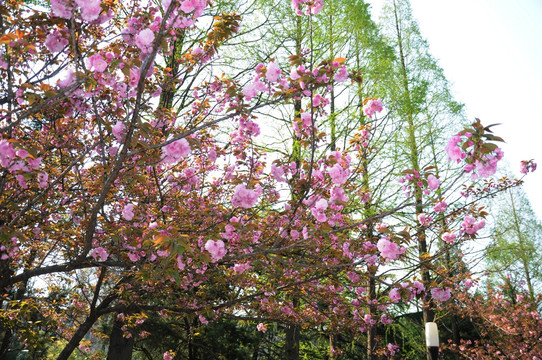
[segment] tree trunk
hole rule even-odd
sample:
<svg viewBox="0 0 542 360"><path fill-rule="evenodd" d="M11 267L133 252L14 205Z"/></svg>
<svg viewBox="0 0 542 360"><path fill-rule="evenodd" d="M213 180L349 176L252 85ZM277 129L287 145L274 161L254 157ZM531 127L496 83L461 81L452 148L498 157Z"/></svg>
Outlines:
<svg viewBox="0 0 542 360"><path fill-rule="evenodd" d="M109 346L107 360L131 360L132 356L134 340L133 337L126 338L122 329L123 323L115 317L109 340Z"/></svg>
<svg viewBox="0 0 542 360"><path fill-rule="evenodd" d="M405 100L407 109L406 114L408 125L407 131L409 139L410 161L413 169L419 173L420 169L418 156L419 156L416 139L412 101L410 92L408 75L405 56L403 49L402 37L396 4L394 0L394 10L401 68L401 73ZM426 289L426 292L422 299L423 307L423 315L424 323L433 322L435 316L433 309L432 298L430 292L431 277L430 275L431 259L426 257L428 252L425 229L418 221L416 228L418 235L418 250L420 265L420 270L423 283ZM415 187L415 206L416 214L422 213L424 209L423 204L423 193L421 187ZM431 355L427 350L426 355L427 359L431 360Z"/></svg>
<svg viewBox="0 0 542 360"><path fill-rule="evenodd" d="M292 324L287 326L286 333L285 345L284 354L284 360L299 360L299 346L300 328L296 325Z"/></svg>

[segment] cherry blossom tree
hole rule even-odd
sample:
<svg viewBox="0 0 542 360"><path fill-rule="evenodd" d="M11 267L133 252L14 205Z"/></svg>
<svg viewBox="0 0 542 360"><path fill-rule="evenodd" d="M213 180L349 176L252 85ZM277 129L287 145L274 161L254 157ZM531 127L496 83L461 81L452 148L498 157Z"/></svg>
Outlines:
<svg viewBox="0 0 542 360"><path fill-rule="evenodd" d="M311 48L285 59L265 61L246 71L244 80L215 71L213 64L223 46L239 31L241 19L237 13L216 13L208 0L114 2L106 0L51 0L50 8L12 0L0 3L0 68L2 92L0 100L0 268L2 357L13 340L33 349L46 337L67 340L57 359L68 359L75 350L100 358L90 339L110 338L109 358L113 358L118 339L143 338L149 335L142 327L150 316L178 317L201 327L220 318L259 319L253 326L263 332L269 322L290 324L292 328L325 326L330 333L362 334L377 324L387 325L391 320L391 304L429 296L444 303L451 295L449 287L429 288L408 273L399 280L378 277L390 292L379 297L367 293L366 284L376 279L377 268L400 263L415 232L377 224L405 208L421 209L423 204L410 201L358 218L349 209L355 196L371 197L369 188L360 195L353 184L360 173L352 167L369 140L362 127L352 134L353 149L330 148L323 121L326 116L333 82L359 81L339 57L315 61ZM464 171L483 178L492 174L502 154L493 142L500 140L478 122L452 139L447 149L452 160L465 163ZM257 146L266 125L257 114L276 105L294 103L296 114L290 122L297 151L286 154ZM463 218L463 226L454 230L461 242L473 238L483 224L466 204L449 213L443 203L434 213ZM297 17L308 17L309 27L324 5L323 1L299 0L290 2ZM405 179L417 191L434 191L440 184L435 176L406 171ZM372 119L385 109L381 100L368 97L363 112ZM373 350L379 356L393 356L398 350L393 343ZM432 213L419 214L418 221L423 227L432 227ZM101 334L100 324L114 322L111 334ZM515 184L505 183L485 188L492 192ZM470 191L474 197L486 196L484 192ZM173 348L162 357L173 358ZM131 349L122 352L130 357Z"/></svg>

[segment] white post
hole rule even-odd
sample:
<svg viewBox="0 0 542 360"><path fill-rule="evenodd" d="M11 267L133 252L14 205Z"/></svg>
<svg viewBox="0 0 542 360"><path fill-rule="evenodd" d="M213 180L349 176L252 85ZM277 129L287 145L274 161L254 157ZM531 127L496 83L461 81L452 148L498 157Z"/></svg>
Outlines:
<svg viewBox="0 0 542 360"><path fill-rule="evenodd" d="M437 324L434 322L426 322L425 325L426 344L428 349L428 351L432 360L438 360L439 346L440 344Z"/></svg>

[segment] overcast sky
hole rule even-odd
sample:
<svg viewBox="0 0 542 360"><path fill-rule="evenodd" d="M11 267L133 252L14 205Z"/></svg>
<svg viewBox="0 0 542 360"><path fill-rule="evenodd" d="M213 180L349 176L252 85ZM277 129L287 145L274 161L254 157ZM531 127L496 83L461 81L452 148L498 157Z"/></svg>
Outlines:
<svg viewBox="0 0 542 360"><path fill-rule="evenodd" d="M525 189L538 216L542 220L542 0L410 0L414 15L418 22L423 36L428 40L432 54L438 60L452 86L456 99L466 105L467 116L471 119L480 118L484 125L499 123L503 124L493 129L508 142L502 146L512 171L518 178L520 161L534 159L540 164L540 169L525 178ZM368 0L372 4L373 14L377 16L384 0Z"/></svg>

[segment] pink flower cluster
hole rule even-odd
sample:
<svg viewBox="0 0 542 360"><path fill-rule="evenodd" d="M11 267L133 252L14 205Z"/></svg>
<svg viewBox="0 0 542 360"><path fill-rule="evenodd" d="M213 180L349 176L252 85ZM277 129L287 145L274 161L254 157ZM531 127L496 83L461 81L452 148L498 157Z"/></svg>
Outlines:
<svg viewBox="0 0 542 360"><path fill-rule="evenodd" d="M69 42L63 35L59 30L56 29L46 37L45 41L45 45L48 50L52 53L55 53L60 51L64 49L64 48Z"/></svg>
<svg viewBox="0 0 542 360"><path fill-rule="evenodd" d="M443 289L437 288L432 288L431 290L431 294L432 298L438 301L443 302L447 301L451 296L451 290L448 288Z"/></svg>
<svg viewBox="0 0 542 360"><path fill-rule="evenodd" d="M437 212L438 213L444 213L447 207L447 203L444 201L440 201L434 206L433 211Z"/></svg>
<svg viewBox="0 0 542 360"><path fill-rule="evenodd" d="M261 193L261 188L258 184L254 190L249 189L248 190L244 184L239 184L235 189L234 195L231 200L232 204L237 207L250 208L254 206L258 200Z"/></svg>
<svg viewBox="0 0 542 360"><path fill-rule="evenodd" d="M205 249L210 253L212 258L212 262L215 262L219 260L224 257L227 252L227 251L224 246L225 245L223 241L221 240L214 241L212 240L208 240L205 245Z"/></svg>
<svg viewBox="0 0 542 360"><path fill-rule="evenodd" d="M15 254L19 249L18 245L18 241L16 237L11 237L12 244L11 248L7 247L3 245L0 246L0 260L6 260L13 257Z"/></svg>
<svg viewBox="0 0 542 360"><path fill-rule="evenodd" d="M143 54L146 54L150 52L152 47L152 44L155 38L154 32L149 28L146 28L139 32L135 39L136 46L140 49Z"/></svg>
<svg viewBox="0 0 542 360"><path fill-rule="evenodd" d="M98 20L100 20L99 17L101 10L101 0L74 0L75 4L79 7L82 19L88 22L92 22ZM66 19L70 19L75 8L74 4L69 0L51 0L51 9L54 16L60 17Z"/></svg>
<svg viewBox="0 0 542 360"><path fill-rule="evenodd" d="M389 297L392 302L396 303L400 301L403 295L407 295L410 301L415 295L422 294L425 290L425 286L420 281L414 281L412 284L408 282L404 282L400 284L401 288L394 288L390 290Z"/></svg>
<svg viewBox="0 0 542 360"><path fill-rule="evenodd" d="M417 217L418 222L423 226L427 226L431 223L432 219L432 217L425 213L419 213Z"/></svg>
<svg viewBox="0 0 542 360"><path fill-rule="evenodd" d="M377 247L380 252L382 257L384 257L386 261L389 261L398 259L400 255L404 253L406 250L405 248L400 246L394 242L390 241L388 237L382 237L377 243Z"/></svg>
<svg viewBox="0 0 542 360"><path fill-rule="evenodd" d="M179 162L182 158L190 154L191 150L190 146L187 140L183 138L175 141L163 147L162 152L163 158L163 162L167 163L172 164Z"/></svg>
<svg viewBox="0 0 542 360"><path fill-rule="evenodd" d="M338 72L334 75L334 80L337 82L342 82L344 81L348 78L348 74L347 67L343 65L343 66L340 67Z"/></svg>
<svg viewBox="0 0 542 360"><path fill-rule="evenodd" d="M416 187L422 189L424 194L429 195L433 191L437 190L440 185L440 180L432 174L427 175L426 184L425 184L420 175L418 171L415 170L410 173L407 173L404 177L399 179L399 183L403 184L402 189L407 197L410 197Z"/></svg>
<svg viewBox="0 0 542 360"><path fill-rule="evenodd" d="M537 166L537 164L532 160L527 161L523 160L522 162L521 160L520 172L523 174L527 174L530 170L530 172L534 172L536 170Z"/></svg>
<svg viewBox="0 0 542 360"><path fill-rule="evenodd" d="M257 330L263 332L264 334L267 330L267 326L262 323L259 323L257 326Z"/></svg>
<svg viewBox="0 0 542 360"><path fill-rule="evenodd" d="M469 215L467 215L464 219L463 223L461 225L466 234L470 234L471 235L475 234L485 226L485 222L483 219L478 222L476 222L476 218L473 217Z"/></svg>
<svg viewBox="0 0 542 360"><path fill-rule="evenodd" d="M36 169L40 166L42 158L35 158L31 157L27 151L22 149L15 149L10 141L3 139L0 142L0 166L9 170L13 172L20 170L28 172Z"/></svg>
<svg viewBox="0 0 542 360"><path fill-rule="evenodd" d="M328 172L331 178L333 183L337 185L342 185L346 182L349 175L350 175L350 171L349 168L345 169L339 164L335 164L333 167L329 168Z"/></svg>
<svg viewBox="0 0 542 360"><path fill-rule="evenodd" d="M122 211L122 216L125 220L130 221L132 220L134 216L134 211L133 213L134 208L134 204L132 204L130 203L125 206Z"/></svg>
<svg viewBox="0 0 542 360"><path fill-rule="evenodd" d="M255 70L256 74L253 80L243 88L243 94L245 95L245 99L248 101L262 92L270 91L271 89L270 85L277 83L284 89L288 89L289 87L287 80L282 77L282 72L278 64L274 61L270 61L266 66L261 63L256 66Z"/></svg>
<svg viewBox="0 0 542 360"><path fill-rule="evenodd" d="M319 199L319 200L315 202L313 207L311 207L311 212L316 219L316 220L320 222L324 222L327 220L327 216L324 212L328 207L329 206L327 200L323 199Z"/></svg>
<svg viewBox="0 0 542 360"><path fill-rule="evenodd" d="M309 14L315 15L319 13L323 6L323 0L292 0L291 5L292 9L296 12L297 15L303 15L303 13L306 15L311 15ZM306 6L305 12L302 11L303 6Z"/></svg>
<svg viewBox="0 0 542 360"><path fill-rule="evenodd" d="M456 238L456 236L454 233L448 232L446 232L442 234L442 240L449 244L453 244Z"/></svg>
<svg viewBox="0 0 542 360"><path fill-rule="evenodd" d="M369 99L363 108L364 113L370 118L372 119L372 117L375 113L380 112L383 110L383 105L381 100L379 99Z"/></svg>
<svg viewBox="0 0 542 360"><path fill-rule="evenodd" d="M181 5L181 10L187 14L188 14L194 11L195 13L194 17L199 17L205 8L207 4L207 0L184 0Z"/></svg>
<svg viewBox="0 0 542 360"><path fill-rule="evenodd" d="M502 149L497 148L490 153L480 154L475 153L474 147L475 143L470 139L474 136L468 132L463 133L465 134L460 133L452 137L449 141L445 149L448 155L448 159L459 164L462 160L466 160L467 164L463 167L466 173L470 173L473 179L489 177L495 174L497 169L497 164L504 156ZM466 144L467 151L463 150Z"/></svg>
<svg viewBox="0 0 542 360"><path fill-rule="evenodd" d="M91 253L91 257L98 261L105 261L107 260L109 255L108 254L106 250L102 247L97 247L99 248L95 248Z"/></svg>

